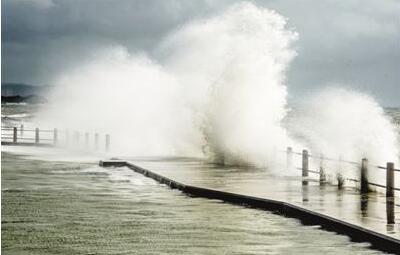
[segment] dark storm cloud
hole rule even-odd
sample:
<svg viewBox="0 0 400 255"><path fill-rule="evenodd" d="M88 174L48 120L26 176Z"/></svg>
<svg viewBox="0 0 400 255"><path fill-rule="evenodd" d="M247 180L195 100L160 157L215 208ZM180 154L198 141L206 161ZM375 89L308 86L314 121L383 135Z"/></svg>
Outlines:
<svg viewBox="0 0 400 255"><path fill-rule="evenodd" d="M289 87L295 96L310 92L321 86L340 84L369 93L374 96L384 105L395 105L400 106L400 43L400 1L365 1L359 0L343 1L329 0L321 1L301 0L299 1L278 1L270 2L266 5L277 10L289 19L289 24L295 27L300 35L298 46L298 56L293 63L289 75Z"/></svg>
<svg viewBox="0 0 400 255"><path fill-rule="evenodd" d="M66 1L50 0L7 0L2 2L2 81L46 84L62 69L68 68L79 63L88 56L96 53L97 48L115 45L121 45L132 51L152 49L168 31L197 16L202 16L220 8L211 1L185 1L163 0L154 1L140 0L133 1L127 0L100 0L94 1L70 0Z"/></svg>
<svg viewBox="0 0 400 255"><path fill-rule="evenodd" d="M103 0L97 1L79 0L4 0L2 4L2 81L47 84L59 72L78 64L84 59L95 53L98 48L114 45L122 45L132 52L139 50L151 51L166 34L188 20L217 12L235 1L222 1L134 0ZM292 99L297 98L327 84L337 83L371 93L385 105L399 105L400 91L400 21L399 17L400 1L378 1L368 0L334 1L329 0L319 1L303 0L299 1L281 0L279 1L254 1L259 5L274 9L289 19L289 26L299 32L300 36L297 46L298 56L291 65L288 75L289 88Z"/></svg>

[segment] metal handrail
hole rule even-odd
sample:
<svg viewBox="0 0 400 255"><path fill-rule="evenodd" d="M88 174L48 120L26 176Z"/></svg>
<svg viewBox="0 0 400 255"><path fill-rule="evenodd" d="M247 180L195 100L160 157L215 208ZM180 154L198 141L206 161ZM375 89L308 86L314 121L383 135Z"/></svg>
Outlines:
<svg viewBox="0 0 400 255"><path fill-rule="evenodd" d="M18 141L30 140L34 140L36 142L33 144L40 144L41 142L48 143L49 140L55 145L59 144L60 140L58 139L61 137L65 137L65 143L68 143L70 135L69 130L60 130L56 128L52 129L42 129L36 128L34 129L30 128L26 129L22 124L21 127L14 127L2 126L1 129L8 132L3 132L1 138L5 143L10 144L18 145ZM75 130L71 135L74 142L79 143L80 138L82 133ZM105 133L105 140L104 138L105 146L105 150L109 152L110 144L110 135ZM95 132L94 137L94 146L97 151L99 148L99 134ZM88 138L89 140L89 132L84 132L85 136L85 146L89 147ZM31 133L24 137L22 134L26 132L34 132L34 137L32 137ZM52 139L50 135L39 135L45 133L52 134Z"/></svg>
<svg viewBox="0 0 400 255"><path fill-rule="evenodd" d="M366 182L370 185L379 187L384 188L388 187L387 186L380 184L370 182ZM318 174L320 174L320 171L310 170L304 170L307 172ZM347 180L355 182L360 182L360 180L349 178L344 178ZM400 191L400 188L394 187L393 186L393 190ZM303 169L298 167L295 168L295 169L303 171Z"/></svg>
<svg viewBox="0 0 400 255"><path fill-rule="evenodd" d="M379 187L384 188L388 187L387 186L380 184L370 182L366 182L370 185ZM350 178L347 178L345 179L351 181L356 182L360 182L359 180ZM400 191L400 188L393 187L393 190Z"/></svg>
<svg viewBox="0 0 400 255"><path fill-rule="evenodd" d="M311 154L308 154L308 157L312 158L316 158L322 160L333 161L346 163L355 165L360 166L361 164L357 162L345 160L340 159L336 159L327 157L323 156L325 157L318 156L320 157L315 156ZM372 164L369 164L369 166L374 167L380 169L386 170L386 167ZM300 152L293 151L290 153L297 155L304 155ZM395 172L400 172L400 169L394 169ZM287 151L281 151L279 152L283 152L287 153Z"/></svg>
<svg viewBox="0 0 400 255"><path fill-rule="evenodd" d="M54 132L54 130L43 129L39 129L39 132ZM34 132L37 130L33 129L22 129L23 132ZM12 132L13 128L3 128L0 130L11 130ZM18 131L21 131L21 129L18 129Z"/></svg>

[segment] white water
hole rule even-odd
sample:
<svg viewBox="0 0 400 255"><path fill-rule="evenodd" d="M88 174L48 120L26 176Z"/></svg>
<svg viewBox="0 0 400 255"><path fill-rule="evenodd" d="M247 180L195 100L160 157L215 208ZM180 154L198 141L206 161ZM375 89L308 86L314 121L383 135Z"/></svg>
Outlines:
<svg viewBox="0 0 400 255"><path fill-rule="evenodd" d="M387 161L391 161L398 165L399 149L399 144L396 131L394 126L386 116L382 108L376 103L372 97L355 91L351 91L341 88L330 88L317 92L301 104L288 124L288 129L293 137L296 137L303 144L310 149L312 154L317 157L321 155L336 159L341 159L345 161L354 161L360 163L362 158L367 158L371 166L369 175L372 180L385 180L386 172L372 167L372 165L378 165L385 166ZM329 173L335 175L339 173L348 178L359 178L359 172L352 165L328 161L325 161L325 166ZM318 167L319 160L315 160L314 170Z"/></svg>
<svg viewBox="0 0 400 255"><path fill-rule="evenodd" d="M366 157L375 162L398 161L398 145L394 131L379 105L371 98L358 92L328 89L307 99L301 108L306 110L292 116L288 126L283 125L287 112L285 73L295 55L293 45L298 35L287 27L285 18L271 10L261 8L249 3L240 3L215 16L193 21L171 33L159 45L151 58L146 52L129 53L122 47L118 46L100 50L95 57L78 66L75 70L61 74L54 82L53 101L38 117L37 122L49 126L93 132L109 133L112 138L112 155L147 156L167 155L186 156L202 156L227 164L238 164L249 163L264 166L280 171L282 166L276 167L277 150L284 150L289 144L299 151L305 146L315 155L322 153L327 156L355 160Z"/></svg>

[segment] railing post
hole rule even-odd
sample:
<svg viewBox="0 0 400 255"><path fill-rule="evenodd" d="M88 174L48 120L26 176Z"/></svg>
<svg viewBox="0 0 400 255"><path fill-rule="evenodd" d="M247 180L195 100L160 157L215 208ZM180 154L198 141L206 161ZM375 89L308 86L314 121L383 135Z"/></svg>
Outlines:
<svg viewBox="0 0 400 255"><path fill-rule="evenodd" d="M36 128L35 131L35 143L39 143L40 140L39 135L39 128Z"/></svg>
<svg viewBox="0 0 400 255"><path fill-rule="evenodd" d="M54 128L53 133L53 143L55 146L58 142L58 132L57 128Z"/></svg>
<svg viewBox="0 0 400 255"><path fill-rule="evenodd" d="M386 184L386 197L394 197L394 163L391 162L387 162L387 167Z"/></svg>
<svg viewBox="0 0 400 255"><path fill-rule="evenodd" d="M17 127L14 127L13 130L13 143L17 143Z"/></svg>
<svg viewBox="0 0 400 255"><path fill-rule="evenodd" d="M368 184L368 160L365 158L362 159L361 167L360 190L361 194L365 194L368 193L369 189Z"/></svg>
<svg viewBox="0 0 400 255"><path fill-rule="evenodd" d="M22 124L21 123L20 132L21 138L23 135L24 129L24 125Z"/></svg>
<svg viewBox="0 0 400 255"><path fill-rule="evenodd" d="M69 137L70 139L69 134L69 130L65 130L65 144L68 145L69 143Z"/></svg>
<svg viewBox="0 0 400 255"><path fill-rule="evenodd" d="M308 183L307 180L304 179L307 177L308 177L308 159L309 155L308 157L308 152L307 150L303 150L302 153L302 172L303 182L302 180L303 185Z"/></svg>
<svg viewBox="0 0 400 255"><path fill-rule="evenodd" d="M95 133L95 140L94 138L95 141L94 142L95 150L98 150L99 137L98 133Z"/></svg>
<svg viewBox="0 0 400 255"><path fill-rule="evenodd" d="M394 211L395 205L395 198L393 197L387 197L386 200L386 208L387 224L395 224L395 209Z"/></svg>
<svg viewBox="0 0 400 255"><path fill-rule="evenodd" d="M338 189L342 189L344 184L345 179L344 178L342 174L341 173L337 173Z"/></svg>
<svg viewBox="0 0 400 255"><path fill-rule="evenodd" d="M287 152L286 150L287 156L287 172L291 171L292 169L292 163L293 155L292 151L293 153L292 147L287 147Z"/></svg>
<svg viewBox="0 0 400 255"><path fill-rule="evenodd" d="M89 134L87 131L85 134L85 147L87 148L89 144Z"/></svg>
<svg viewBox="0 0 400 255"><path fill-rule="evenodd" d="M320 164L319 175L319 179L320 185L325 183L326 181L326 176L324 166L324 158L322 154L321 153L320 160Z"/></svg>
<svg viewBox="0 0 400 255"><path fill-rule="evenodd" d="M79 131L74 131L74 142L75 144L73 145L78 146L79 144Z"/></svg>
<svg viewBox="0 0 400 255"><path fill-rule="evenodd" d="M108 134L106 134L105 139L105 151L108 152L109 151L110 143L110 135Z"/></svg>

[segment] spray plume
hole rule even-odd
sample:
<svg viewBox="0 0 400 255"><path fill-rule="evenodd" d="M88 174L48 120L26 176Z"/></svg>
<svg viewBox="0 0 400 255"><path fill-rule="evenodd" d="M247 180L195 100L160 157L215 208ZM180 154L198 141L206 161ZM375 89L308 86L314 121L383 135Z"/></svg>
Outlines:
<svg viewBox="0 0 400 255"><path fill-rule="evenodd" d="M363 157L369 157L376 162L398 157L396 137L381 108L371 98L358 93L342 90L329 90L313 96L302 108L307 110L291 116L287 128L282 124L287 114L286 98L285 73L295 54L292 45L298 35L286 27L286 19L275 12L249 3L238 3L218 15L191 22L170 34L158 46L152 58L145 53L130 54L122 47L114 47L99 51L96 57L72 71L61 75L54 81L53 102L42 111L37 122L53 126L86 131L111 133L114 155L145 156L205 156L214 161L226 164L252 164L273 169L275 165L276 151L291 145L301 149L300 143L310 148L313 152L352 159Z"/></svg>

